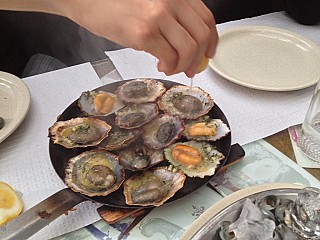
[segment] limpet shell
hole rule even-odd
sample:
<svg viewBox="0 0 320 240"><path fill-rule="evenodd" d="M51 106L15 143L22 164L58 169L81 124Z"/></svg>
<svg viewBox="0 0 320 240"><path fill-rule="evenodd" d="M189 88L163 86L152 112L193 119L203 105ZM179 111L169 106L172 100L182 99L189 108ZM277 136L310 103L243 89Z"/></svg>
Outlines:
<svg viewBox="0 0 320 240"><path fill-rule="evenodd" d="M179 142L175 143L164 149L165 157L169 162L171 164L185 173L188 177L198 177L203 178L206 176L212 176L215 172L215 171L221 160L225 158L223 154L216 150L215 146L214 146L206 142L187 141L189 142Z"/></svg>
<svg viewBox="0 0 320 240"><path fill-rule="evenodd" d="M87 115L92 116L106 116L111 114L115 112L124 107L124 106L123 102L119 99L118 99L117 95L112 93L100 90L98 91L87 91L82 93L78 100L78 105L81 110Z"/></svg>
<svg viewBox="0 0 320 240"><path fill-rule="evenodd" d="M166 90L166 89L162 83L154 79L146 79L143 78L139 79L131 80L118 87L116 91L118 98L125 102L134 103L155 102L157 98L159 98Z"/></svg>
<svg viewBox="0 0 320 240"><path fill-rule="evenodd" d="M125 129L118 129L114 131L114 127L110 133L109 133L108 137L103 140L99 145L99 147L101 147L105 149L110 151L117 150L124 148L128 146L139 138L142 133L142 130L140 129L129 130Z"/></svg>
<svg viewBox="0 0 320 240"><path fill-rule="evenodd" d="M141 104L137 104L129 105L123 108L116 112L115 124L121 128L128 129L133 129L138 128L146 124L158 115L159 111L157 104L153 103L139 103Z"/></svg>
<svg viewBox="0 0 320 240"><path fill-rule="evenodd" d="M199 117L208 113L214 105L213 100L210 95L199 87L192 87L178 85L174 86L164 93L158 102L160 109L167 113L179 116L180 118L187 119L195 119Z"/></svg>
<svg viewBox="0 0 320 240"><path fill-rule="evenodd" d="M181 137L181 133L185 128L184 123L178 116L174 116L167 114L161 114L154 119L143 127L143 132L142 136L146 145L152 148L156 149L160 149L170 145L172 143Z"/></svg>
<svg viewBox="0 0 320 240"><path fill-rule="evenodd" d="M206 115L193 120L189 120L185 121L185 129L181 135L185 137L189 140L204 141L215 141L220 139L226 136L230 131L229 127L220 119L212 119L208 116Z"/></svg>
<svg viewBox="0 0 320 240"><path fill-rule="evenodd" d="M127 169L133 171L138 171L146 169L151 167L163 161L164 159L164 155L162 150L156 150L140 144L141 145L134 145L123 150L119 153L119 158L120 164L124 166L126 170Z"/></svg>
<svg viewBox="0 0 320 240"><path fill-rule="evenodd" d="M171 170L167 167L158 167L139 172L139 173L128 179L124 183L124 193L127 205L153 206L159 206L161 205L170 198L180 189L183 187L186 177L181 171Z"/></svg>
<svg viewBox="0 0 320 240"><path fill-rule="evenodd" d="M71 188L73 191L81 193L91 197L96 196L105 196L112 192L117 190L120 186L124 180L124 168L119 163L118 156L115 155L102 149L94 149L96 150L87 151L80 154L68 160L67 165L65 169L65 178L64 180L67 186Z"/></svg>
<svg viewBox="0 0 320 240"><path fill-rule="evenodd" d="M83 147L94 146L98 145L102 140L108 136L108 134L112 127L104 121L99 119L91 118L74 118L69 120L55 122L54 125L49 128L49 136L53 140L54 144L59 144L67 148Z"/></svg>

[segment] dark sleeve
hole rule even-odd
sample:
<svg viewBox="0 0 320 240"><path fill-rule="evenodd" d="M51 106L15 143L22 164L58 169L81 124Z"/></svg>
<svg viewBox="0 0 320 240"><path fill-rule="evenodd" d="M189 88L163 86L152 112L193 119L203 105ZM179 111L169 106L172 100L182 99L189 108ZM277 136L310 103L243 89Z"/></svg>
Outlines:
<svg viewBox="0 0 320 240"><path fill-rule="evenodd" d="M286 0L285 5L285 11L294 19L298 22L302 24L308 25L312 25L318 23L320 20L320 0Z"/></svg>

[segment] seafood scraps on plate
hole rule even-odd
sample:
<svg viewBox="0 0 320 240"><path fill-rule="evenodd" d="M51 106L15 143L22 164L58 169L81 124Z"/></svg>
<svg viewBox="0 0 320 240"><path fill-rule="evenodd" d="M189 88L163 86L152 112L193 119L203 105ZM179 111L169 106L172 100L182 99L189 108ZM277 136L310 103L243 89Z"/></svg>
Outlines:
<svg viewBox="0 0 320 240"><path fill-rule="evenodd" d="M240 214L237 220L232 222L226 219L220 223L219 236L221 240L279 240L292 240L315 239L320 239L320 227L319 210L320 206L319 202L320 196L320 189L312 187L307 187L298 191L298 194L290 196L285 194L269 195L264 195L254 199L246 198L243 205L242 205Z"/></svg>
<svg viewBox="0 0 320 240"><path fill-rule="evenodd" d="M224 155L218 151L214 142L227 135L231 131L221 119L213 119L208 114L214 106L214 102L210 95L200 88L176 85L167 90L161 81L153 79L135 79L127 81L121 85L113 93L100 90L87 91L81 94L77 102L82 115L65 121L57 121L49 130L49 135L54 143L61 145L66 148L83 148L90 147L90 151L85 149L82 153L69 159L65 168L65 183L74 191L90 196L105 196L115 191L124 183L124 196L128 205L157 206L161 205L182 188L186 177L199 177L212 176ZM124 176L127 171L134 172L133 176ZM168 166L162 167L156 166L161 162Z"/></svg>

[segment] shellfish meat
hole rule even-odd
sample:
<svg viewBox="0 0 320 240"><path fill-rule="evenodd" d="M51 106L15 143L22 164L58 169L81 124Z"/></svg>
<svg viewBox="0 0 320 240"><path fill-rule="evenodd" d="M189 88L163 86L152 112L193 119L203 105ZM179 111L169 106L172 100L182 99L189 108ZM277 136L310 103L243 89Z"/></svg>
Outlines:
<svg viewBox="0 0 320 240"><path fill-rule="evenodd" d="M208 116L206 115L193 120L191 120L185 121L185 129L182 134L185 137L190 140L203 141L215 141L227 135L230 131L229 127L220 119L212 119Z"/></svg>
<svg viewBox="0 0 320 240"><path fill-rule="evenodd" d="M135 103L152 102L156 101L156 99L162 95L166 90L162 83L153 79L136 79L127 82L122 85L117 89L116 93L119 98L120 99L125 102Z"/></svg>
<svg viewBox="0 0 320 240"><path fill-rule="evenodd" d="M142 133L141 129L130 130L122 129L118 129L114 131L114 127L106 139L100 143L100 145L98 146L110 151L115 150L117 150L128 146L132 143L139 138Z"/></svg>
<svg viewBox="0 0 320 240"><path fill-rule="evenodd" d="M174 86L164 93L158 102L160 109L167 113L172 113L170 114L176 115L184 119L195 119L201 116L206 114L210 111L214 104L213 100L207 92L198 87L191 88L187 86L183 86L177 85L179 86Z"/></svg>
<svg viewBox="0 0 320 240"><path fill-rule="evenodd" d="M208 143L204 142L188 141L190 142L178 142L164 149L165 157L172 165L181 170L189 177L198 177L202 178L206 176L210 176L214 174L216 168L220 162L220 161L224 159L224 155L216 150L214 146Z"/></svg>
<svg viewBox="0 0 320 240"><path fill-rule="evenodd" d="M89 91L83 92L78 100L78 105L81 110L85 113L90 116L106 116L115 112L124 107L124 105L122 101L118 99L117 95L116 95L112 93L100 90L98 91Z"/></svg>
<svg viewBox="0 0 320 240"><path fill-rule="evenodd" d="M98 145L103 139L107 137L110 130L111 130L111 126L104 121L98 119L92 118L75 118L65 121L59 121L49 128L49 135L55 144L59 144L67 148L83 147L94 146Z"/></svg>
<svg viewBox="0 0 320 240"><path fill-rule="evenodd" d="M168 167L158 167L142 171L130 178L124 182L124 193L127 205L153 206L159 206L161 205L175 194L178 190L182 188L186 177L181 171L176 171L168 169Z"/></svg>
<svg viewBox="0 0 320 240"><path fill-rule="evenodd" d="M157 104L153 103L143 103L139 104L135 104L128 106L125 107L116 112L115 124L121 128L127 129L131 129L138 128L144 125L150 121L158 115L158 108Z"/></svg>
<svg viewBox="0 0 320 240"><path fill-rule="evenodd" d="M163 161L164 159L163 151L161 150L156 150L146 147L148 146L142 145L135 145L131 147L124 150L119 153L119 158L121 166L122 165L127 169L133 171L137 171L152 167L153 166Z"/></svg>
<svg viewBox="0 0 320 240"><path fill-rule="evenodd" d="M143 127L144 131L142 135L145 144L152 148L156 149L160 149L165 147L169 145L175 141L180 138L181 134L184 129L184 124L182 120L178 116L174 116L167 114L162 114L154 119L149 123Z"/></svg>
<svg viewBox="0 0 320 240"><path fill-rule="evenodd" d="M69 186L73 191L82 193L88 196L105 196L114 191L118 189L124 180L124 168L120 164L117 156L102 149L94 149L96 150L87 151L80 154L68 160L67 165L65 169L65 178L64 180L67 186Z"/></svg>

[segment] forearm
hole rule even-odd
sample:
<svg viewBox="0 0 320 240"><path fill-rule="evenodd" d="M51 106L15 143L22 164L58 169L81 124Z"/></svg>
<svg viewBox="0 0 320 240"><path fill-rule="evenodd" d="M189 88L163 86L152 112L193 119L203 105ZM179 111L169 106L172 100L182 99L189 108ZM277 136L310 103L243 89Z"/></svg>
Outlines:
<svg viewBox="0 0 320 240"><path fill-rule="evenodd" d="M37 12L41 12L59 15L70 18L71 19L73 18L72 9L72 4L73 0L0 0L0 9L3 10L18 11Z"/></svg>
<svg viewBox="0 0 320 240"><path fill-rule="evenodd" d="M195 74L198 67L201 61L204 57L209 58L213 57L218 39L215 21L211 12L201 0L93 0L0 0L0 9L7 10L42 12L60 15L66 17L89 30L96 35L106 38L123 46L145 51L153 55L159 60L158 69L168 75L184 72L191 77Z"/></svg>

